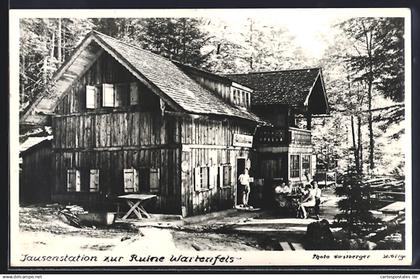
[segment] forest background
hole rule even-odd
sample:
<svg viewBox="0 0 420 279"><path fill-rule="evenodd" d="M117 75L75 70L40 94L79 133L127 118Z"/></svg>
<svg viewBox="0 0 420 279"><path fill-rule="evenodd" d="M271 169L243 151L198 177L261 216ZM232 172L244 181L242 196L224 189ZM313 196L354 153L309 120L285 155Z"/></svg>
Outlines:
<svg viewBox="0 0 420 279"><path fill-rule="evenodd" d="M404 18L378 17L359 17L355 18L331 17L327 19L314 18L303 21L298 18L286 20L263 18L236 17L231 19L225 18L22 18L20 22L19 75L20 110L22 114L40 93L49 90L53 74L70 55L86 34L93 30L98 31L172 59L217 73L242 73L258 71L271 71L321 67L331 111L329 115L318 116L314 120L312 136L318 165L323 168L344 173L351 168L361 174L380 174L404 176L404 122L405 110L404 69L405 31ZM20 131L20 142L30 136L50 133L48 127L22 127Z"/></svg>

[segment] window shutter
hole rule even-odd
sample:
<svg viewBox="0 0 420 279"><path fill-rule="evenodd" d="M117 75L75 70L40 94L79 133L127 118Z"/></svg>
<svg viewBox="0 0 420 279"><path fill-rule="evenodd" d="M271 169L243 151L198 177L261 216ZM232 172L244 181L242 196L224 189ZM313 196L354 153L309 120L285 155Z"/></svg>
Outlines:
<svg viewBox="0 0 420 279"><path fill-rule="evenodd" d="M103 107L114 107L115 105L115 94L114 85L112 84L102 84L103 100L102 98L103 104L102 102Z"/></svg>
<svg viewBox="0 0 420 279"><path fill-rule="evenodd" d="M130 105L138 105L139 99L139 95L138 84L135 82L131 83L130 84Z"/></svg>
<svg viewBox="0 0 420 279"><path fill-rule="evenodd" d="M223 182L223 186L230 186L231 182L231 174L230 167L231 166L227 165L223 167L223 177L224 181Z"/></svg>
<svg viewBox="0 0 420 279"><path fill-rule="evenodd" d="M67 170L67 191L70 191L68 192L74 191L74 184L73 184L75 180L75 173L74 171L76 170L69 170L71 169Z"/></svg>
<svg viewBox="0 0 420 279"><path fill-rule="evenodd" d="M194 170L194 175L195 187L195 191L197 191L201 190L201 171L200 167L196 167Z"/></svg>
<svg viewBox="0 0 420 279"><path fill-rule="evenodd" d="M201 188L208 189L209 187L209 180L208 169L210 168L206 167L202 167L201 170L201 180L202 180L201 184Z"/></svg>
<svg viewBox="0 0 420 279"><path fill-rule="evenodd" d="M209 169L209 189L212 189L216 186L217 182L217 170L218 170L217 166L211 166Z"/></svg>
<svg viewBox="0 0 420 279"><path fill-rule="evenodd" d="M81 186L80 171L78 170L76 170L76 180L75 182L76 192L80 192L81 190Z"/></svg>
<svg viewBox="0 0 420 279"><path fill-rule="evenodd" d="M79 192L81 191L80 174L80 170L70 169L68 170L67 171L67 191L72 192Z"/></svg>
<svg viewBox="0 0 420 279"><path fill-rule="evenodd" d="M139 190L139 174L137 170L135 169L133 169L134 177L134 188L135 192L139 192L140 188Z"/></svg>
<svg viewBox="0 0 420 279"><path fill-rule="evenodd" d="M316 155L310 155L311 157L311 175L315 175L316 171L316 159L317 161Z"/></svg>
<svg viewBox="0 0 420 279"><path fill-rule="evenodd" d="M119 84L115 84L114 86L115 90L115 107L123 107L127 105L128 96L129 92L128 85L129 84L123 83Z"/></svg>
<svg viewBox="0 0 420 279"><path fill-rule="evenodd" d="M97 88L94 86L87 85L86 88L86 108L88 109L92 109L97 108Z"/></svg>
<svg viewBox="0 0 420 279"><path fill-rule="evenodd" d="M130 193L134 193L139 191L138 186L138 173L136 169L124 169L124 191Z"/></svg>
<svg viewBox="0 0 420 279"><path fill-rule="evenodd" d="M224 179L223 181L223 166L219 166L218 168L219 172L218 170L219 178L219 187L223 187L224 186L223 183Z"/></svg>
<svg viewBox="0 0 420 279"><path fill-rule="evenodd" d="M153 193L158 193L160 189L160 183L159 185L160 177L159 169L157 169L151 168L150 171L150 180L149 178L150 184L150 192Z"/></svg>
<svg viewBox="0 0 420 279"><path fill-rule="evenodd" d="M89 188L90 192L98 192L99 190L99 169L91 169L90 172L90 184Z"/></svg>

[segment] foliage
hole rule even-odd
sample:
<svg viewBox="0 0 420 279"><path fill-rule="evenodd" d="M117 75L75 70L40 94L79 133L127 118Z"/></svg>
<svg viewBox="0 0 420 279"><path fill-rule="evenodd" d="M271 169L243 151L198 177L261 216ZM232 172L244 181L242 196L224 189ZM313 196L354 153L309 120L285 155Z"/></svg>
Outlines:
<svg viewBox="0 0 420 279"><path fill-rule="evenodd" d="M143 48L172 59L194 66L200 66L206 61L206 55L201 51L208 39L208 35L202 31L199 27L201 20L196 18L149 18L143 20L143 36L141 42Z"/></svg>
<svg viewBox="0 0 420 279"><path fill-rule="evenodd" d="M377 230L379 226L379 219L375 218L370 211L374 207L370 197L371 195L371 190L369 185L364 185L362 182L362 175L358 174L353 167L353 169L345 175L342 187L336 187L336 195L344 198L338 201L338 206L341 212L335 216L335 225L345 229L349 236L355 235L359 237L365 236L372 232Z"/></svg>
<svg viewBox="0 0 420 279"><path fill-rule="evenodd" d="M280 26L268 26L248 17L240 27L235 29L235 26L231 26L221 20L210 20L204 27L211 31L211 36L206 48L213 50L209 52L209 58L205 67L215 72L230 73L239 73L261 71L268 71L283 70L293 68L304 68L311 65L312 61L305 57L301 48L295 43L295 39L287 29Z"/></svg>
<svg viewBox="0 0 420 279"><path fill-rule="evenodd" d="M84 19L74 19L68 18L64 19L32 18L25 18L20 21L21 34L20 39L20 98L21 110L25 109L26 106L34 100L36 96L42 92L48 91L48 85L53 74L65 59L70 55L74 48L87 33L91 30L92 24L90 20Z"/></svg>
<svg viewBox="0 0 420 279"><path fill-rule="evenodd" d="M370 102L372 97L372 90L376 90L381 95L395 102L404 102L404 18L386 18L353 18L340 23L340 27L352 43L352 51L348 51L345 60L349 65L354 82L361 82L367 85L366 89L368 108L369 114L371 110ZM376 121L381 121L380 126L384 131L387 127L392 124L401 122L404 118L404 106L397 106L392 109L385 110L385 114L373 118L369 115L368 125ZM392 135L397 138L404 132L400 131ZM374 130L370 128L370 135Z"/></svg>

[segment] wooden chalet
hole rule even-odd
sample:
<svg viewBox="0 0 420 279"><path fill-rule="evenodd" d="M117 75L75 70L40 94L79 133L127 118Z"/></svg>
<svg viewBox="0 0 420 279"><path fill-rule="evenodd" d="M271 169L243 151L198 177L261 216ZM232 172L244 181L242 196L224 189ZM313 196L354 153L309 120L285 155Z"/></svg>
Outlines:
<svg viewBox="0 0 420 279"><path fill-rule="evenodd" d="M230 208L238 203L237 177L244 168L258 166L257 176L271 178L287 173L290 178L296 178L296 160L293 156L299 153L299 177L305 162L302 154L311 155L310 131L296 128L292 123L293 115L296 111L305 112L310 120L310 113L324 113L329 109L323 89L321 72L317 69L305 101L300 99L291 104L273 102L264 104L263 90L250 81L254 74L227 76L221 76L175 62L100 33L93 31L81 43L74 53L54 75L52 89L39 96L21 118L21 125L48 125L52 127L51 157L52 173L49 179L52 201L79 204L87 206L108 206L117 200L117 196L127 193L152 193L157 195L155 201L149 204L149 211L154 212L188 215L193 215ZM22 188L36 187L38 178L31 179L28 173ZM23 156L24 173L31 167L27 157ZM286 167L289 163L293 162L293 170ZM320 102L325 106L319 110Z"/></svg>
<svg viewBox="0 0 420 279"><path fill-rule="evenodd" d="M252 111L270 125L261 125L256 131L254 138L254 144L255 150L253 176L264 179L264 187L271 187L275 180L289 181L293 184L307 184L313 178L316 168L316 157L313 150L311 139L311 123L313 115L329 114L329 107L321 69L317 68L305 69L227 75L230 79L253 89L252 102ZM305 125L300 125L298 117L306 119Z"/></svg>

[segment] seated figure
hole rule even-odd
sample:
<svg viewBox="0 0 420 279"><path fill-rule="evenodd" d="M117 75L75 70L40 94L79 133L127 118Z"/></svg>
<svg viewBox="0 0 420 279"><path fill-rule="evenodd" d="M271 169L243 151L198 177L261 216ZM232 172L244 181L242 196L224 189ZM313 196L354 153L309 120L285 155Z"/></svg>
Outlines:
<svg viewBox="0 0 420 279"><path fill-rule="evenodd" d="M307 213L305 207L314 207L315 205L315 196L312 188L310 185L306 185L305 188L305 192L302 198L301 202L299 206L299 210L301 214L301 217L305 219L307 218Z"/></svg>
<svg viewBox="0 0 420 279"><path fill-rule="evenodd" d="M291 190L289 186L284 182L282 182L281 185L276 186L274 190L276 194L287 194L291 193Z"/></svg>

